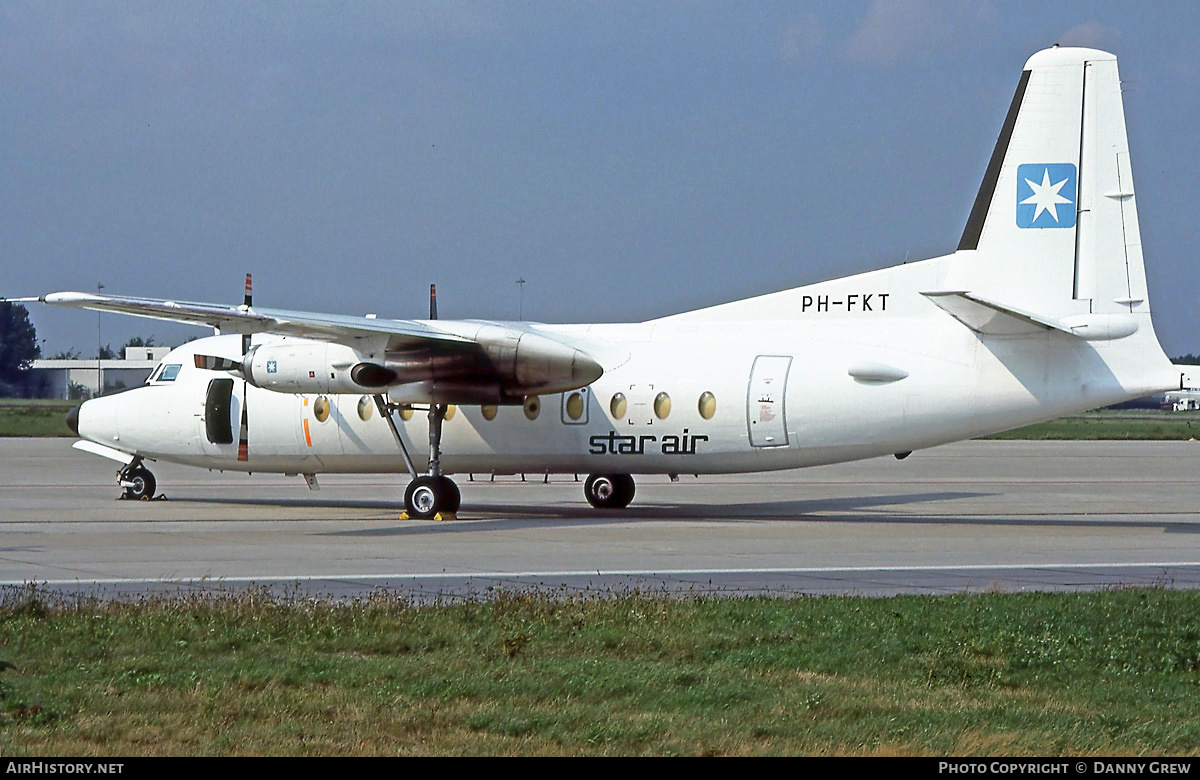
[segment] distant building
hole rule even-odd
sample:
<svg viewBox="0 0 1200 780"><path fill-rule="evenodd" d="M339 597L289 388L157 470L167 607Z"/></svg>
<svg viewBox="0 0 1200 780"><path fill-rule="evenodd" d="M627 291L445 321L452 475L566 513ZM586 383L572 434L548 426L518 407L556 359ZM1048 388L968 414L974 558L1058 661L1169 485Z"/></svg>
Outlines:
<svg viewBox="0 0 1200 780"><path fill-rule="evenodd" d="M33 361L27 386L33 389L35 397L67 399L72 397L71 389L74 384L89 397L96 396L100 378L103 378L104 394L143 384L152 370L171 349L168 345L147 347L125 347L123 359L102 360L90 359L42 359Z"/></svg>

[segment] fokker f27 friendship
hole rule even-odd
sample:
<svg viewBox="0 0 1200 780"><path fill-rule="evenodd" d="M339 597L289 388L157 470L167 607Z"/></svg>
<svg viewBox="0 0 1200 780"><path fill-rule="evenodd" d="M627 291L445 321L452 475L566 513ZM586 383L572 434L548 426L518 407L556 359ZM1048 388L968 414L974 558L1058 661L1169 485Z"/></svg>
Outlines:
<svg viewBox="0 0 1200 780"><path fill-rule="evenodd" d="M63 292L32 301L210 326L220 334L172 350L141 388L87 401L69 416L81 449L120 461L119 483L131 498L154 494L148 461L163 460L213 469L304 474L312 486L321 472L409 472L405 509L419 519L457 511L461 498L451 473L586 473L585 496L597 508L623 508L634 498L633 474L723 473L789 469L908 452L1131 399L1177 386L1181 377L1160 348L1151 321L1116 57L1103 51L1055 47L1032 55L1023 71L956 252L948 255L635 324L568 325L437 319L399 320L299 312L236 306Z"/></svg>

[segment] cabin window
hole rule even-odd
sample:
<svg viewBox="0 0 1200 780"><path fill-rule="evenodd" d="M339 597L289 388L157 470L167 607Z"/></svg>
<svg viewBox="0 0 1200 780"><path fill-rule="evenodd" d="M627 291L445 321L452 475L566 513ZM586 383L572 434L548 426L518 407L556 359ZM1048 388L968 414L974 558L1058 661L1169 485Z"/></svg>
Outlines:
<svg viewBox="0 0 1200 780"><path fill-rule="evenodd" d="M411 405L405 404L400 406L398 413L403 421L407 421L411 420L414 414L414 411Z"/></svg>
<svg viewBox="0 0 1200 780"><path fill-rule="evenodd" d="M364 395L360 399L357 405L357 412L361 420L365 421L369 420L372 416L375 404L372 398Z"/></svg>
<svg viewBox="0 0 1200 780"><path fill-rule="evenodd" d="M182 364L168 364L163 366L162 370L158 377L157 381L167 382L175 380L181 370Z"/></svg>
<svg viewBox="0 0 1200 780"><path fill-rule="evenodd" d="M669 416L671 409L671 400L669 395L665 392L660 392L656 397L654 403L654 410L655 414L660 420L664 420Z"/></svg>
<svg viewBox="0 0 1200 780"><path fill-rule="evenodd" d="M457 409L456 405L451 404L446 406L444 418L445 421L449 421L455 416Z"/></svg>
<svg viewBox="0 0 1200 780"><path fill-rule="evenodd" d="M610 402L610 412L615 419L623 419L627 410L627 401L625 396L621 393L615 393Z"/></svg>
<svg viewBox="0 0 1200 780"><path fill-rule="evenodd" d="M702 418L709 421L715 415L716 405L715 397L713 393L706 391L699 396L698 410Z"/></svg>
<svg viewBox="0 0 1200 780"><path fill-rule="evenodd" d="M568 416L571 420L578 421L583 416L584 408L583 395L578 392L573 392L568 397L566 403L566 411Z"/></svg>
<svg viewBox="0 0 1200 780"><path fill-rule="evenodd" d="M481 410L482 416L487 420L492 420L497 416L498 410L498 406L494 405L482 405Z"/></svg>
<svg viewBox="0 0 1200 780"><path fill-rule="evenodd" d="M540 412L540 401L539 397L535 395L526 397L523 406L525 416L530 420L535 420L538 416Z"/></svg>
<svg viewBox="0 0 1200 780"><path fill-rule="evenodd" d="M327 397L323 396L318 396L314 403L313 410L313 415L318 422L324 422L330 417L330 403Z"/></svg>

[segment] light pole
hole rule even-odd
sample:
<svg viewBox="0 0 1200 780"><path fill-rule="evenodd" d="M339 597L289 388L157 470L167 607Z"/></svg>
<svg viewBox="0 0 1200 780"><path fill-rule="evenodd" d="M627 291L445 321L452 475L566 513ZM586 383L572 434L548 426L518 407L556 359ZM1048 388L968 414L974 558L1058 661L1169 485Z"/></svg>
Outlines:
<svg viewBox="0 0 1200 780"><path fill-rule="evenodd" d="M98 309L97 314L97 343L98 347L97 356L97 384L96 397L102 395L103 387L102 358L101 335L101 313ZM98 282L97 287L98 295L104 289L104 285Z"/></svg>

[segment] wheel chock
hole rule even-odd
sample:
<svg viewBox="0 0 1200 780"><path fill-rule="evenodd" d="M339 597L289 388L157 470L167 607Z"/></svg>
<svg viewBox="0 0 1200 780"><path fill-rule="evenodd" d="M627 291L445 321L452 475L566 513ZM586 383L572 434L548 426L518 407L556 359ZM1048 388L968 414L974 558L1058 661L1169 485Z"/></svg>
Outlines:
<svg viewBox="0 0 1200 780"><path fill-rule="evenodd" d="M457 520L457 513L451 512L439 512L434 515L432 519L438 521L450 521ZM407 511L402 511L399 516L399 520L408 520L413 519L408 513Z"/></svg>

